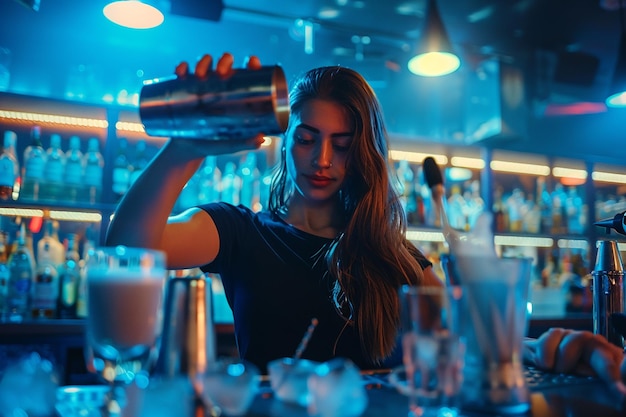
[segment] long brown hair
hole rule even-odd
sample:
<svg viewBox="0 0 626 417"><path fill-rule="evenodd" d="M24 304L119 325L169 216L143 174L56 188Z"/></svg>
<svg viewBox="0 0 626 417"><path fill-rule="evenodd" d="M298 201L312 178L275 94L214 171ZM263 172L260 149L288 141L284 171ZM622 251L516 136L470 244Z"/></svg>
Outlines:
<svg viewBox="0 0 626 417"><path fill-rule="evenodd" d="M354 138L348 151L346 166L346 179L339 196L345 219L344 229L329 248L326 257L330 276L334 277L333 298L339 311L349 311L346 318L352 320L359 334L365 355L374 363L378 363L390 354L395 345L399 316L398 288L404 283L419 284L422 278L422 271L416 259L417 248L405 239L406 219L397 192L392 185L392 177L388 157L388 139L379 102L373 90L360 74L345 67L332 66L318 68L308 71L295 84L290 93L291 113L298 113L306 101L313 99L325 99L334 101L346 108L354 123ZM278 212L285 211L293 189L287 174L284 147L281 162L277 168L270 191L269 209Z"/></svg>

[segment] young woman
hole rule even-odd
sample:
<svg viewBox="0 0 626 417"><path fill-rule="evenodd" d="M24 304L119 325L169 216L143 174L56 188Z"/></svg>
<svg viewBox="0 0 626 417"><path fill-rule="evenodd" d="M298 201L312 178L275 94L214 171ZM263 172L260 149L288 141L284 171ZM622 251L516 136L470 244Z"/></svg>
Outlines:
<svg viewBox="0 0 626 417"><path fill-rule="evenodd" d="M259 148L263 135L240 142L181 139L169 140L121 201L108 231L107 244L157 248L166 252L169 268L197 267L220 274L234 315L234 326L240 355L264 369L269 360L293 355L312 318L319 323L302 357L323 361L337 356L348 357L363 369L392 365L400 356L395 354L398 317L397 291L402 284L441 285L427 260L405 237L405 218L388 168L388 146L382 111L373 90L357 72L343 67L323 67L308 71L294 84L290 96L290 118L281 149L282 157L272 184L268 210L256 214L244 206L215 203L190 209L175 217L169 217L179 193L206 156ZM184 62L175 69L178 76L227 77L232 70L233 56L224 54L212 72L212 56L204 56L197 64L194 75L188 75L188 65ZM530 345L526 356L554 357L560 345L552 334ZM573 346L590 343L576 332ZM258 59L250 58L248 68L260 67ZM558 364L573 370L578 361ZM615 353L610 346L602 345L603 352Z"/></svg>

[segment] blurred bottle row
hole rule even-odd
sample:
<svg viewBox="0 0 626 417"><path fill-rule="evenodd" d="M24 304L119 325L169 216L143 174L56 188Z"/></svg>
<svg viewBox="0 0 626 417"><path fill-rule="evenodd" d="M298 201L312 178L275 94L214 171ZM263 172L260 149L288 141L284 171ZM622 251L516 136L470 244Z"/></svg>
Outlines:
<svg viewBox="0 0 626 417"><path fill-rule="evenodd" d="M558 181L551 184L545 177L528 175L521 182L519 175L513 180L502 175L495 178L494 183L492 212L494 215L495 231L501 233L560 234L583 235L588 221L588 207L582 196L584 191L583 185L565 186ZM447 194L445 203L447 216L452 227L461 230L471 230L479 216L487 208L481 193L481 187L477 172L468 171L465 175L461 176L446 168L444 173ZM397 161L395 165L397 180L397 187L406 212L409 226L440 227L440 217L432 200L430 189L423 178L421 165L415 165L405 161Z"/></svg>
<svg viewBox="0 0 626 417"><path fill-rule="evenodd" d="M493 209L496 231L501 232L555 234L564 234L581 235L585 233L588 219L588 208L581 195L582 191L580 187L574 186L565 187L559 182L555 183L552 189L548 188L545 177L537 177L535 190L527 191L518 186L509 192L505 192L502 186L496 186L494 193L494 204Z"/></svg>
<svg viewBox="0 0 626 417"><path fill-rule="evenodd" d="M86 317L85 264L94 245L94 241L86 234L81 240L76 233L69 233L62 243L59 238L59 222L48 219L43 222L43 235L34 245L33 234L26 225L25 221L21 222L14 236L6 231L0 231L0 322L20 322L32 319L47 319L60 318L67 319ZM79 251L82 246L82 257Z"/></svg>
<svg viewBox="0 0 626 417"><path fill-rule="evenodd" d="M256 152L247 152L239 161L231 159L223 161L219 165L217 158L209 156L186 184L175 205L174 212L180 212L187 208L202 204L221 201L235 205L242 204L255 211L263 209L269 198L269 190L272 174L271 169L263 170L260 166Z"/></svg>
<svg viewBox="0 0 626 417"><path fill-rule="evenodd" d="M25 149L18 156L16 152L17 133L10 130L4 132L4 146L0 154L0 199L11 199L25 202L56 203L117 203L143 171L156 148L147 146L143 139L131 144L124 138L115 139L113 152L107 148L107 155L111 155L111 160L104 161L99 138L82 139L75 135L65 139L68 149L61 149L62 137L56 133L49 133L49 147L43 148L41 127L32 125L29 138L24 138L18 149ZM495 230L501 233L584 234L589 220L588 206L583 197L585 190L584 184L567 185L554 178L532 175L494 174L494 190L488 190L491 207L485 207L478 170L466 170L465 177L455 174L456 167L444 167L448 219L454 228L470 230L483 210L491 210L495 218ZM245 205L258 212L267 203L272 173L268 166L265 151L245 153L243 157L208 157L183 190L173 211L178 212L195 205L219 201ZM421 165L402 160L394 163L397 176L396 185L406 212L409 225L415 227L440 227L440 216L432 202L430 190L423 178ZM598 192L595 204L596 217L605 218L626 207L626 198L623 192L614 193L618 198L602 195ZM103 193L103 176L110 177L110 189Z"/></svg>
<svg viewBox="0 0 626 417"><path fill-rule="evenodd" d="M8 130L4 132L3 148L0 153L0 199L11 199L26 202L59 203L83 203L96 204L102 202L103 175L105 163L100 147L100 139L93 137L88 139L86 153L81 151L82 139L76 135L69 137L68 149L64 151L61 147L61 135L54 133L50 135L48 148L44 148L40 126L33 126L30 131L30 140L21 158L17 155L16 148L18 138L16 132ZM134 180L139 176L149 159L146 153L146 143L142 140L137 142L131 156L127 140L121 137L118 141L118 149L113 168L112 192L116 199L122 196Z"/></svg>
<svg viewBox="0 0 626 417"><path fill-rule="evenodd" d="M431 191L424 178L421 165L411 164L404 159L395 163L395 167L397 180L396 187L400 195L401 201L407 215L407 221L410 226L416 226L441 227L440 215L437 211L437 207L432 201ZM461 181L446 179L446 188L448 192L445 203L448 220L452 227L462 230L469 230L474 226L477 219L484 210L485 205L480 193L480 182L470 177Z"/></svg>

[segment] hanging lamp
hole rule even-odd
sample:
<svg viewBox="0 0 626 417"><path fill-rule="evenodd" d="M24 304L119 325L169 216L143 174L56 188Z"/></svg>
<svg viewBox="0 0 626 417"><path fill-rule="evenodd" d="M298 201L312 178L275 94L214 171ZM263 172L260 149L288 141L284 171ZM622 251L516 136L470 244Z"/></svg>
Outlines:
<svg viewBox="0 0 626 417"><path fill-rule="evenodd" d="M424 29L416 50L416 55L408 61L408 66L409 70L416 75L432 77L446 75L456 71L460 65L460 59L454 52L441 18L440 13L435 0L428 0Z"/></svg>
<svg viewBox="0 0 626 417"><path fill-rule="evenodd" d="M156 27L163 23L164 19L164 15L156 3L145 0L119 0L111 2L104 7L103 12L106 17L111 21L121 26L136 29L148 29Z"/></svg>

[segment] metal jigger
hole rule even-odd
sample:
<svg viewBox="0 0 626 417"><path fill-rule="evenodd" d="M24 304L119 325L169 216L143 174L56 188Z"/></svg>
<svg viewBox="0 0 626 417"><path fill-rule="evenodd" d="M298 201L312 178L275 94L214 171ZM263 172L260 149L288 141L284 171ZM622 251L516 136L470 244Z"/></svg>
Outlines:
<svg viewBox="0 0 626 417"><path fill-rule="evenodd" d="M597 244L597 255L594 269L592 273L593 279L593 327L594 333L602 335L618 347L624 348L624 338L621 332L611 324L612 315L621 315L625 312L624 295L624 269L617 241L611 240L600 240ZM622 234L626 234L624 227L624 213L619 213L612 219L598 221L595 225L605 227L608 234L612 228Z"/></svg>

